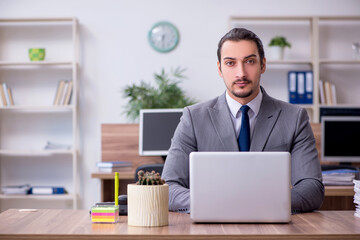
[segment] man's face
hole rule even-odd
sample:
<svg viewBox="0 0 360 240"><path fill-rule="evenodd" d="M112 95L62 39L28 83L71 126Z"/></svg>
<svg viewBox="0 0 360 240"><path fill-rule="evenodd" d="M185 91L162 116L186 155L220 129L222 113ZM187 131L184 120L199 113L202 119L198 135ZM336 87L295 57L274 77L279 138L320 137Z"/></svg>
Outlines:
<svg viewBox="0 0 360 240"><path fill-rule="evenodd" d="M266 60L264 57L262 66L261 67L260 58L256 43L248 40L234 41L229 40L224 42L221 51L221 65L218 61L218 68L219 74L224 80L229 95L234 99L243 105L246 104L256 97L260 90L260 82L261 74L265 72Z"/></svg>

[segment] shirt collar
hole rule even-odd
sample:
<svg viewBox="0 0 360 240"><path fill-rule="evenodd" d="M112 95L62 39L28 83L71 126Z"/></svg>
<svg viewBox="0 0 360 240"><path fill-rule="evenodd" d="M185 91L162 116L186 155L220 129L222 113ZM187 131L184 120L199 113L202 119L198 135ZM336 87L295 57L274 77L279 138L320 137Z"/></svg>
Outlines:
<svg viewBox="0 0 360 240"><path fill-rule="evenodd" d="M228 92L226 90L226 100L231 113L234 117L235 119L237 116L237 114L239 110L242 105L238 102L229 96ZM250 110L254 112L255 116L256 117L259 111L262 100L263 94L261 90L260 90L257 96L251 101L247 104L250 108Z"/></svg>

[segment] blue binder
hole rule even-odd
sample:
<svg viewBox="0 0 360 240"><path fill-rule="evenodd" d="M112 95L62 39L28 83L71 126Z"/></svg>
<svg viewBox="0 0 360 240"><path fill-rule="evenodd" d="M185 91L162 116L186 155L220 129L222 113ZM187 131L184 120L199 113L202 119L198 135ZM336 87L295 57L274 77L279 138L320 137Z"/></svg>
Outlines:
<svg viewBox="0 0 360 240"><path fill-rule="evenodd" d="M296 72L292 71L288 72L288 83L289 99L289 103L296 104L297 102L297 87Z"/></svg>
<svg viewBox="0 0 360 240"><path fill-rule="evenodd" d="M312 71L309 71L305 72L305 103L308 104L312 104L313 102L313 73Z"/></svg>
<svg viewBox="0 0 360 240"><path fill-rule="evenodd" d="M302 104L306 103L305 94L305 72L297 72L297 102L298 104Z"/></svg>

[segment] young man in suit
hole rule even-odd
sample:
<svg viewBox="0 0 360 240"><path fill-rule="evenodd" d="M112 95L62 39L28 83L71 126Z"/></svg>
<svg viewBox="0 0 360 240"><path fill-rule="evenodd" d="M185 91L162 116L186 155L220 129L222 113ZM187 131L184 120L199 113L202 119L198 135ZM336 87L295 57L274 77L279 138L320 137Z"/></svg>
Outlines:
<svg viewBox="0 0 360 240"><path fill-rule="evenodd" d="M291 203L293 212L304 212L316 210L321 206L324 196L324 187L322 183L321 170L313 134L306 111L298 106L283 102L270 97L260 85L260 79L266 68L266 60L261 40L251 31L241 28L234 28L221 39L218 45L218 72L225 82L226 88L225 93L209 101L184 108L183 115L174 135L165 164L162 176L169 185L169 207L171 211L190 212L189 177L189 154L194 151L286 151L291 153L291 163L292 184Z"/></svg>

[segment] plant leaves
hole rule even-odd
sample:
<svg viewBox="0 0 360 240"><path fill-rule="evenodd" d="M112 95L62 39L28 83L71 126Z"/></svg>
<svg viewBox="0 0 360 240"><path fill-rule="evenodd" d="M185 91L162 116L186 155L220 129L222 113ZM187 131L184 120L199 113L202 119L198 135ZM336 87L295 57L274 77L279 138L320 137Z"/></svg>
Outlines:
<svg viewBox="0 0 360 240"><path fill-rule="evenodd" d="M181 80L185 78L184 73L187 70L180 67L175 68L177 69L171 69L170 73L167 73L163 67L160 74L154 72L154 76L157 87L153 87L148 83L141 81L139 85L134 84L126 86L123 91L125 98L129 98L129 102L125 107L125 113L128 118L134 121L138 118L140 109L163 108L181 108L196 103L193 99L186 97L184 92L179 86Z"/></svg>

